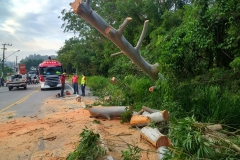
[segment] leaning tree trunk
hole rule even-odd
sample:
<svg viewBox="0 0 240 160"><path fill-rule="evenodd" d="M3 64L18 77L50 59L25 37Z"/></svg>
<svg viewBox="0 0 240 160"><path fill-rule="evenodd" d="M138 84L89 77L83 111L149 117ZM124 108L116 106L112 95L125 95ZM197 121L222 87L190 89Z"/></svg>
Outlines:
<svg viewBox="0 0 240 160"><path fill-rule="evenodd" d="M148 24L148 20L145 21L143 30L140 38L138 42L136 47L134 47L127 41L123 35L122 35L125 28L132 18L129 17L125 19L125 20L118 30L117 30L111 26L100 17L97 13L93 11L90 5L91 0L87 0L87 2L82 2L82 0L75 0L71 5L75 14L77 14L83 19L90 24L95 28L102 34L115 44L121 51L111 55L113 56L121 54L123 54L130 58L132 62L147 74L151 79L156 80L158 79L158 63L152 65L147 62L140 54L140 47L146 33Z"/></svg>

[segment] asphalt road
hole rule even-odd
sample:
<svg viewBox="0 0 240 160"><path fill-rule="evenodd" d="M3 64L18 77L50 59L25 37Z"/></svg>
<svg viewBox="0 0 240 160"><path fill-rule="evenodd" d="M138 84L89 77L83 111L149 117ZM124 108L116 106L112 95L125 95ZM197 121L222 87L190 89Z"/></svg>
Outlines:
<svg viewBox="0 0 240 160"><path fill-rule="evenodd" d="M34 84L30 85L27 85L27 91L22 88L16 89L18 88L14 88L10 91L9 92L8 87L0 87L0 113L7 112L11 111L15 113L16 117L31 116L36 115L40 109L41 106L46 99L50 97L54 97L57 93L60 93L60 89L50 89L42 91L40 89L40 84ZM71 89L70 85L65 85L65 91L67 90L71 92L72 92L72 87Z"/></svg>

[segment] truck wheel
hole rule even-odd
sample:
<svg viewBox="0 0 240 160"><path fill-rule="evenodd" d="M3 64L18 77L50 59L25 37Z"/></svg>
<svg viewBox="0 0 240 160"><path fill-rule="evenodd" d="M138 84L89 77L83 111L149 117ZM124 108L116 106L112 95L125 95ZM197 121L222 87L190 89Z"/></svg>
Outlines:
<svg viewBox="0 0 240 160"><path fill-rule="evenodd" d="M14 87L8 87L9 89L10 92L13 88Z"/></svg>
<svg viewBox="0 0 240 160"><path fill-rule="evenodd" d="M28 87L24 86L24 90L28 89L26 88Z"/></svg>

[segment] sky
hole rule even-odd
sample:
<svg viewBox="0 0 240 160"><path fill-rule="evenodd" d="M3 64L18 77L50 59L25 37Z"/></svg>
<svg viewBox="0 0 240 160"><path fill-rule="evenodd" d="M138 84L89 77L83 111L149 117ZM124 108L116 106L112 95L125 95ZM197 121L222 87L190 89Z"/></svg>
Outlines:
<svg viewBox="0 0 240 160"><path fill-rule="evenodd" d="M2 44L9 44L13 46L6 45L5 55L7 61L15 61L17 55L18 62L31 54L50 55L57 55L56 52L64 45L64 41L74 36L73 33L64 33L61 27L63 21L57 17L62 16L60 12L64 9L68 10L71 8L69 4L75 1L73 0L0 0L0 48L4 48ZM4 49L0 49L0 60L3 56L3 50ZM15 52L19 50L19 52Z"/></svg>

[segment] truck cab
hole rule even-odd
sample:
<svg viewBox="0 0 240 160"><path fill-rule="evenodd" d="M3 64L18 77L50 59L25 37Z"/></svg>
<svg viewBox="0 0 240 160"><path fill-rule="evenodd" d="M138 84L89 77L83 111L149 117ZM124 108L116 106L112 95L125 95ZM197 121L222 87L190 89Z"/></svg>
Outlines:
<svg viewBox="0 0 240 160"><path fill-rule="evenodd" d="M41 86L41 90L43 90L53 88L61 88L60 79L60 77L63 71L62 70L62 64L56 60L54 60L48 59L50 60L46 60L39 64L38 68L39 72L39 78Z"/></svg>

